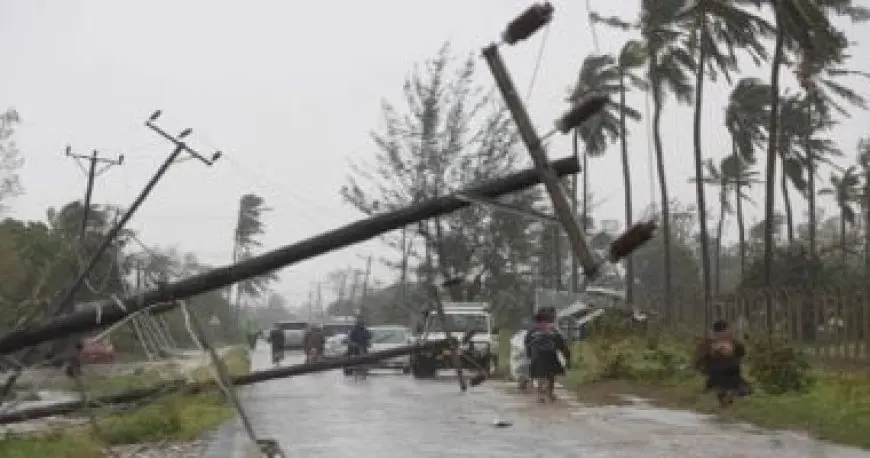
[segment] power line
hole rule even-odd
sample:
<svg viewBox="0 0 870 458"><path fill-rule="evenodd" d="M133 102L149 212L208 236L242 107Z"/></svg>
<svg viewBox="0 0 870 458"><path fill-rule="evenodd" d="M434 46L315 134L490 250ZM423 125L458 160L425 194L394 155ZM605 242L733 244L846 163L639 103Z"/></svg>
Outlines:
<svg viewBox="0 0 870 458"><path fill-rule="evenodd" d="M526 99L527 103L530 99L530 98L537 79L537 76L539 71L550 30L550 22L545 27L537 55L536 61L530 81L530 83L527 92Z"/></svg>
<svg viewBox="0 0 870 458"><path fill-rule="evenodd" d="M593 44L596 54L600 54L600 49L598 37L597 32L596 23L593 19L592 15L591 0L586 0L585 5L587 16L588 23L590 28Z"/></svg>

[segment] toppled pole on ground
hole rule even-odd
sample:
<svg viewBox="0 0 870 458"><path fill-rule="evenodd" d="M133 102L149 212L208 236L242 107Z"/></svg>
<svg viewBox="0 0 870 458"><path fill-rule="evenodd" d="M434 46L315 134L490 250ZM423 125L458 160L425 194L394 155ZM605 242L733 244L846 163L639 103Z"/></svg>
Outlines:
<svg viewBox="0 0 870 458"><path fill-rule="evenodd" d="M240 262L222 267L122 299L123 307L111 300L101 301L94 308L53 318L43 323L10 332L0 338L0 355L11 353L74 333L91 331L109 326L131 314L153 306L152 313L167 312L178 305L175 301L185 299L318 256L337 249L361 242L420 221L452 212L468 206L468 202L453 194L418 203L402 209L364 219L339 228ZM523 190L541 182L536 170L527 169L497 180L461 191L457 194L471 194L487 198L491 198ZM576 158L571 157L549 163L550 170L561 177L579 172L579 165Z"/></svg>
<svg viewBox="0 0 870 458"><path fill-rule="evenodd" d="M67 401L12 411L0 414L0 425L22 422L71 413L87 408L127 405L175 393L194 394L217 389L214 380L194 383L190 383L185 379L176 379L149 387L134 389L90 399L86 404L79 400ZM441 351L448 346L447 340L438 340L416 345L404 346L378 352L373 352L360 356L339 358L298 365L268 369L231 377L232 385L236 387L312 373L328 371L340 368L368 364L378 361L408 354L421 349Z"/></svg>

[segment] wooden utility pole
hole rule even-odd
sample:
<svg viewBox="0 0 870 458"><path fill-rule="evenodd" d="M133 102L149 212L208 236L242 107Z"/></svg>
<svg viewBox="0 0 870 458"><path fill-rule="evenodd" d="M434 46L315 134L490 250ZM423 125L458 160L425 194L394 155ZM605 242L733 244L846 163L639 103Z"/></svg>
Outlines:
<svg viewBox="0 0 870 458"><path fill-rule="evenodd" d="M360 304L360 315L365 316L365 312L366 302L368 294L368 285L370 274L371 268L372 256L370 255L367 259L365 272L364 275L362 287L362 292Z"/></svg>
<svg viewBox="0 0 870 458"><path fill-rule="evenodd" d="M109 159L100 157L98 151L94 150L91 155L83 155L73 154L71 150L71 146L67 145L65 152L65 156L75 159L77 164L85 173L87 177L85 196L83 203L83 212L79 239L83 244L90 212L95 178L103 173L111 167L115 165L123 165L124 154L119 154L117 159ZM83 160L88 162L88 167L86 168L80 163ZM99 169L96 166L101 163L106 165Z"/></svg>
<svg viewBox="0 0 870 458"><path fill-rule="evenodd" d="M409 322L413 321L415 317L408 306L407 301L407 281L408 259L407 227L403 227L401 233L402 233L401 240L402 252L401 265L400 284L399 299L401 307L408 309L412 316L409 317Z"/></svg>
<svg viewBox="0 0 870 458"><path fill-rule="evenodd" d="M401 209L369 217L312 237L308 239L261 254L232 265L223 266L132 296L121 299L128 305L124 310L111 300L101 301L98 305L100 313L95 309L79 311L68 316L52 318L42 323L13 331L0 336L0 354L7 354L76 332L83 332L110 326L132 313L150 307L154 315L169 311L178 306L176 301L217 289L291 265L386 233L434 216L446 214L472 205L455 194L422 201ZM490 199L503 195L524 190L541 182L535 170L523 170L461 192ZM573 158L565 158L550 163L549 168L561 176L579 172L578 162Z"/></svg>
<svg viewBox="0 0 870 458"><path fill-rule="evenodd" d="M319 312L321 319L323 315L322 287L322 283L318 281L317 288L317 308Z"/></svg>
<svg viewBox="0 0 870 458"><path fill-rule="evenodd" d="M186 145L182 139L189 135L193 130L185 129L176 138L168 134L153 123L161 113L158 109L144 124L148 127L175 144L174 150L161 165L131 205L120 219L110 230L85 267L71 285L60 296L53 308L53 315L66 312L72 304L75 295L107 249L114 241L138 209L145 201L153 189L169 168L183 152L185 152L211 166L214 160L220 157L221 153L217 151L211 159L207 159Z"/></svg>
<svg viewBox="0 0 870 458"><path fill-rule="evenodd" d="M310 284L309 288L308 303L307 321L310 322L312 321L313 311L314 297L314 293L313 284Z"/></svg>
<svg viewBox="0 0 870 458"><path fill-rule="evenodd" d="M554 210L568 237L574 253L583 267L586 279L594 279L600 274L600 262L589 249L584 231L573 210L562 183L548 164L548 158L542 143L542 138L538 136L509 73L500 55L497 44L493 44L483 49L483 55L517 127L521 138L528 150L538 173L552 202ZM531 8L519 18L512 22L504 36L504 42L511 44L530 36L538 29L551 20L553 7L547 4ZM580 105L560 120L559 130L564 131L580 124L604 106L605 99L596 99ZM569 122L576 125L566 126Z"/></svg>

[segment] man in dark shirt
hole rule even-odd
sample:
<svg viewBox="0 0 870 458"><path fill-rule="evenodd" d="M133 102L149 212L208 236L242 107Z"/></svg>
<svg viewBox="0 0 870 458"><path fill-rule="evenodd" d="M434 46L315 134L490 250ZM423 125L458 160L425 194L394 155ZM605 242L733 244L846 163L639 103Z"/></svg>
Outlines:
<svg viewBox="0 0 870 458"><path fill-rule="evenodd" d="M361 355L367 352L371 344L372 335L366 326L362 317L358 317L353 327L350 331L348 337L348 355L351 356Z"/></svg>
<svg viewBox="0 0 870 458"><path fill-rule="evenodd" d="M283 359L284 355L284 331L278 328L274 328L270 331L269 340L271 344L272 356L273 364L277 364Z"/></svg>

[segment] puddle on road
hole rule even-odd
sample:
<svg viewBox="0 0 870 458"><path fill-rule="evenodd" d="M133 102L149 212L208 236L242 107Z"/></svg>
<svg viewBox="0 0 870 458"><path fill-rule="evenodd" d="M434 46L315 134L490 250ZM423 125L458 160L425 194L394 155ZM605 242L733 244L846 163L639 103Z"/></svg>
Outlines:
<svg viewBox="0 0 870 458"><path fill-rule="evenodd" d="M691 428L710 424L715 417L709 414L705 414L684 410L678 410L656 407L652 405L645 399L630 395L617 395L624 402L617 405L603 406L584 406L582 410L572 412L572 416L579 416L601 414L614 415L629 420L652 422L670 426Z"/></svg>

